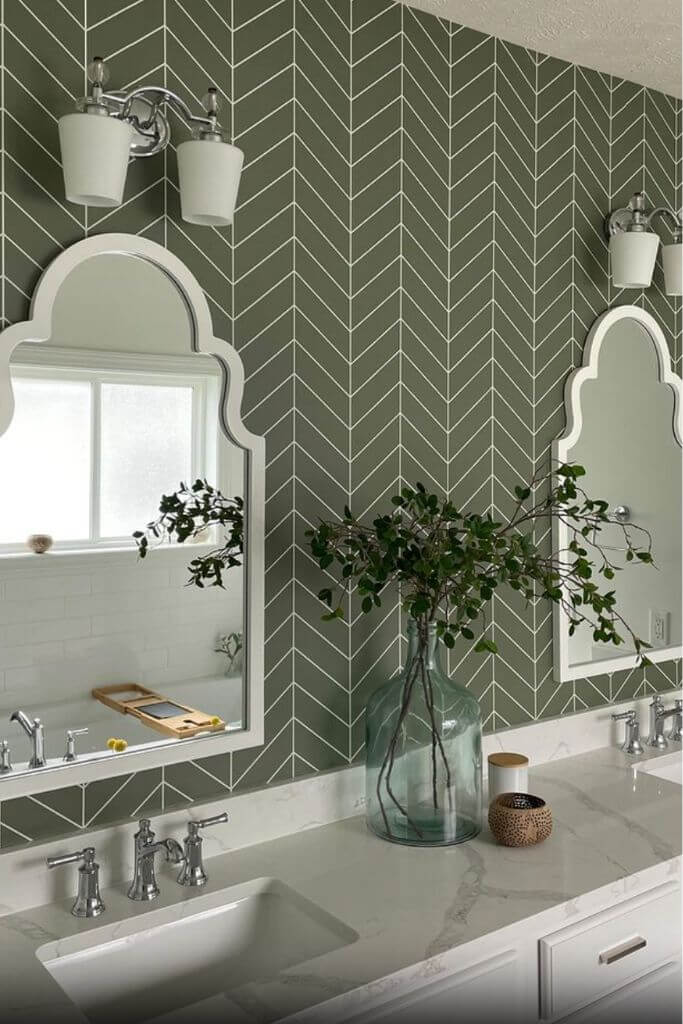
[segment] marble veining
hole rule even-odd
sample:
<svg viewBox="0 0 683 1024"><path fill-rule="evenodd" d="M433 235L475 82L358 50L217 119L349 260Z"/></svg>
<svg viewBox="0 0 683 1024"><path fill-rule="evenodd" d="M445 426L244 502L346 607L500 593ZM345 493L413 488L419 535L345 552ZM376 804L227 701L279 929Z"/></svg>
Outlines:
<svg viewBox="0 0 683 1024"><path fill-rule="evenodd" d="M267 978L230 990L220 1005L234 1008L237 1021L265 1023L293 1015L302 1022L316 1020L315 1007L331 999L357 1013L369 998L400 991L409 981L424 983L458 967L463 945L532 917L555 914L547 929L627 897L638 886L658 884L680 873L681 787L633 769L621 751L609 748L563 760L531 772L532 789L545 797L553 810L555 829L549 840L534 848L513 850L497 846L488 832L464 846L424 851L382 843L367 831L362 819L352 818L214 857L208 862L212 892L260 878L277 878L358 933L358 940ZM70 900L0 918L0 941L5 954L0 965L0 987L9 1021L34 1021L36 1017L60 1024L83 1020L34 954L47 940L55 943L53 954L87 944L92 931L106 927L106 936L136 936L149 912L161 909L171 918L195 913L197 895L176 886L169 868L162 868L162 897L149 907L131 904L121 884L103 891L108 916L97 921L77 921L68 914ZM213 999L201 1005L211 1021Z"/></svg>

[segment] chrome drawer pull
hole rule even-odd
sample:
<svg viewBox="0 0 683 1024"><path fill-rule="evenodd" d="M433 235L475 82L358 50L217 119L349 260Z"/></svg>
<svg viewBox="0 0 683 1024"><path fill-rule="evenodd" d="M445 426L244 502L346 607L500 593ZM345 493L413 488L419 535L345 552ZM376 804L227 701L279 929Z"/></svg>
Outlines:
<svg viewBox="0 0 683 1024"><path fill-rule="evenodd" d="M611 964L633 953L646 947L648 941L640 936L628 942L604 952L599 955L599 963L604 964Z"/></svg>

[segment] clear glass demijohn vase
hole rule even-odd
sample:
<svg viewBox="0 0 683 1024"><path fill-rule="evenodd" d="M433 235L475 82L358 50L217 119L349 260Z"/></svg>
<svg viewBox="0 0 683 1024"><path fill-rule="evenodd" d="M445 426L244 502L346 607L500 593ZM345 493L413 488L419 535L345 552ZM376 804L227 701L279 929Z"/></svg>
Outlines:
<svg viewBox="0 0 683 1024"><path fill-rule="evenodd" d="M369 700L366 711L366 810L368 825L378 835L393 842L417 846L440 846L466 842L481 831L481 714L477 700L463 687L449 679L442 669L436 624L420 626L412 618L408 624L408 650L404 671L377 690Z"/></svg>

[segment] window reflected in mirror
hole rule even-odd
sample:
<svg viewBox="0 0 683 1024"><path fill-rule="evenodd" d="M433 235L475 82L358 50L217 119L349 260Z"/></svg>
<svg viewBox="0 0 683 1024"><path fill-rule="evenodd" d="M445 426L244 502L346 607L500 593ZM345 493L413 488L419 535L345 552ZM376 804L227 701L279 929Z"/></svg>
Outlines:
<svg viewBox="0 0 683 1024"><path fill-rule="evenodd" d="M63 282L54 304L52 337L43 343L22 342L13 352L10 365L15 404L13 420L0 441L0 476L18 500L7 502L0 527L0 621L5 623L4 689L0 691L0 719L19 708L44 722L48 759L64 755L66 729L89 729L79 740L79 757L111 755L141 746L245 728L244 642L244 560L240 545L220 577L221 586L197 585L190 567L194 559L213 556L225 541L226 527L197 519L197 529L184 537L172 531L155 538L142 559L134 536L159 519L164 498L201 479L227 500L240 502L245 492L246 455L219 426L223 384L220 362L195 350L192 319L177 285L158 267L140 258L107 252L80 263ZM12 741L16 771L29 759L28 743L18 729ZM36 535L46 541L44 555L27 541Z"/></svg>

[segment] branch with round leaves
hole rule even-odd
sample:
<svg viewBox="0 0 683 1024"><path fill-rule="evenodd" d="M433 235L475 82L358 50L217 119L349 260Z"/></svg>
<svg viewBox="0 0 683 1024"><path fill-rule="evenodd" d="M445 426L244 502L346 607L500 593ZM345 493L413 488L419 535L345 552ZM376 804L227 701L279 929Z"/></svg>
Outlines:
<svg viewBox="0 0 683 1024"><path fill-rule="evenodd" d="M204 479L198 479L190 486L181 481L178 491L162 496L159 506L159 516L144 529L133 532L140 559L144 559L150 550L166 542L184 543L199 538L208 528L225 527L223 543L206 554L193 558L188 567L190 574L188 584L202 588L206 585L223 587L223 575L225 571L242 564L244 529L244 503L240 496L228 498Z"/></svg>
<svg viewBox="0 0 683 1024"><path fill-rule="evenodd" d="M374 519L371 527L358 521L347 506L340 522L322 521L316 529L307 532L313 554L321 569L336 580L318 592L320 600L330 609L322 618L328 621L344 617L342 602L346 593L357 591L363 614L381 606L385 588L399 585L404 610L420 623L437 622L437 632L447 647L454 647L458 636L475 643L475 651L497 653L497 646L487 632L485 610L498 586L509 585L529 602L539 597L561 604L568 617L570 635L582 624L591 627L594 641L622 645L627 634L642 664L648 662L643 652L649 645L634 633L618 611L615 591L608 586L620 570L599 543L599 535L607 525L621 529L626 562L653 564L650 534L640 526L622 524L609 515L607 501L588 497L577 482L586 472L580 465L562 464L537 474L527 487L515 487L516 505L508 521L497 521L489 514L463 513L449 500L428 492L421 483L405 488L391 499L393 510ZM558 519L565 525L570 539L565 551L544 556L534 540L533 529L536 522Z"/></svg>

